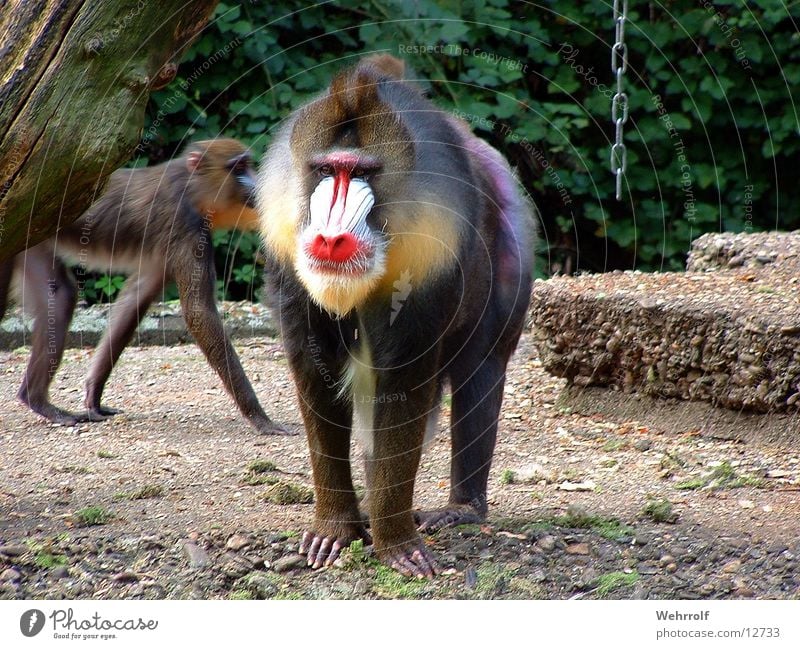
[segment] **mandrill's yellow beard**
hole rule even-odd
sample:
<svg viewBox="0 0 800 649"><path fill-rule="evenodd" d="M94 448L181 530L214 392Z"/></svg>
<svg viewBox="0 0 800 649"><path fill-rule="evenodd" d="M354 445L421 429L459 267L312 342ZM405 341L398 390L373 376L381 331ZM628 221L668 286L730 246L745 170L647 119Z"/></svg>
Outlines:
<svg viewBox="0 0 800 649"><path fill-rule="evenodd" d="M313 300L321 307L333 315L342 317L366 302L375 290L384 274L386 265L385 258L385 252L381 247L375 251L372 265L367 272L359 275L349 275L318 272L311 267L308 257L302 249L298 249L295 256L296 262L295 267L297 275L303 285Z"/></svg>

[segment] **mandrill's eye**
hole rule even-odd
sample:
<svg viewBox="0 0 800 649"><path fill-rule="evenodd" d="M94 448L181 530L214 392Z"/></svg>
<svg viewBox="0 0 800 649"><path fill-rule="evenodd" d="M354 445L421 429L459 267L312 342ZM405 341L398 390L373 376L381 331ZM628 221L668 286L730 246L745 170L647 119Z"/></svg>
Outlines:
<svg viewBox="0 0 800 649"><path fill-rule="evenodd" d="M326 164L318 167L318 172L321 176L326 177L335 176L335 171L332 165Z"/></svg>

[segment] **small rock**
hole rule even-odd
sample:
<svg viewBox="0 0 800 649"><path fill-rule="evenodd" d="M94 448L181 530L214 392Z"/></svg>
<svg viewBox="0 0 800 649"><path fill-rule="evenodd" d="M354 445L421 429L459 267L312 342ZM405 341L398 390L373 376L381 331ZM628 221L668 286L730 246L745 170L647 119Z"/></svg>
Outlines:
<svg viewBox="0 0 800 649"><path fill-rule="evenodd" d="M715 585L710 583L705 583L700 586L699 590L701 594L706 595L710 595L714 593L716 589Z"/></svg>
<svg viewBox="0 0 800 649"><path fill-rule="evenodd" d="M732 594L736 597L745 598L751 598L755 596L755 592L747 583L743 578L739 577L733 579L734 585L734 589Z"/></svg>
<svg viewBox="0 0 800 649"><path fill-rule="evenodd" d="M20 581L22 577L21 573L16 570L12 568L9 568L0 573L0 582L16 582Z"/></svg>
<svg viewBox="0 0 800 649"><path fill-rule="evenodd" d="M234 551L238 551L247 546L251 543L250 539L242 535L238 534L235 534L229 538L226 544L226 548Z"/></svg>
<svg viewBox="0 0 800 649"><path fill-rule="evenodd" d="M145 549L162 549L166 547L166 545L162 538L156 535L146 535L141 537L140 542L141 546Z"/></svg>
<svg viewBox="0 0 800 649"><path fill-rule="evenodd" d="M191 568L201 568L209 566L211 563L210 559L205 551L200 547L194 543L190 542L185 542L183 545L183 551L189 562Z"/></svg>
<svg viewBox="0 0 800 649"><path fill-rule="evenodd" d="M360 598L370 592L370 583L365 579L360 579L353 585L352 594Z"/></svg>
<svg viewBox="0 0 800 649"><path fill-rule="evenodd" d="M653 444L652 440L646 438L642 438L637 440L633 445L634 448L639 451L642 452L646 451L652 448Z"/></svg>
<svg viewBox="0 0 800 649"><path fill-rule="evenodd" d="M547 576L545 572L542 568L537 568L532 571L528 577L529 580L535 583L541 583L547 581Z"/></svg>
<svg viewBox="0 0 800 649"><path fill-rule="evenodd" d="M677 571L678 567L676 563L672 562L665 566L665 570L669 573L674 573Z"/></svg>
<svg viewBox="0 0 800 649"><path fill-rule="evenodd" d="M575 583L576 587L580 589L586 589L591 587L599 578L599 573L594 568L588 567L579 576Z"/></svg>
<svg viewBox="0 0 800 649"><path fill-rule="evenodd" d="M118 583L131 583L139 581L139 577L136 573L129 571L124 571L114 575L111 580Z"/></svg>
<svg viewBox="0 0 800 649"><path fill-rule="evenodd" d="M246 583L249 589L253 592L254 596L260 599L267 599L275 596L278 591L278 585L275 576L261 571L255 571L246 577Z"/></svg>
<svg viewBox="0 0 800 649"><path fill-rule="evenodd" d="M727 563L721 568L721 572L729 574L739 572L742 566L742 561L738 560L733 560Z"/></svg>
<svg viewBox="0 0 800 649"><path fill-rule="evenodd" d="M569 481L565 481L560 484L557 489L570 492L581 491L592 491L596 489L596 484L589 480L582 482L578 483L574 483Z"/></svg>
<svg viewBox="0 0 800 649"><path fill-rule="evenodd" d="M673 556L669 554L664 554L666 555L661 556L659 560L659 561L663 567L664 566L675 562L675 560Z"/></svg>
<svg viewBox="0 0 800 649"><path fill-rule="evenodd" d="M49 574L53 579L59 580L70 577L68 568L65 566L58 566L51 570Z"/></svg>
<svg viewBox="0 0 800 649"><path fill-rule="evenodd" d="M590 551L588 543L583 542L581 543L577 543L571 544L566 547L566 553L572 555L588 555Z"/></svg>
<svg viewBox="0 0 800 649"><path fill-rule="evenodd" d="M0 554L10 557L15 557L20 556L28 552L27 546L23 545L2 545L0 548Z"/></svg>
<svg viewBox="0 0 800 649"><path fill-rule="evenodd" d="M467 588L472 589L476 588L478 578L476 571L474 567L470 565L465 570L464 576L465 578L465 584Z"/></svg>
<svg viewBox="0 0 800 649"><path fill-rule="evenodd" d="M277 573L281 573L307 566L307 558L298 554L292 554L280 558L274 562L272 568Z"/></svg>
<svg viewBox="0 0 800 649"><path fill-rule="evenodd" d="M766 551L771 554L778 554L788 550L788 546L784 543L780 541L771 543L768 547Z"/></svg>
<svg viewBox="0 0 800 649"><path fill-rule="evenodd" d="M552 551L555 547L556 543L556 539L551 535L546 535L539 539L536 544L540 549L546 552Z"/></svg>

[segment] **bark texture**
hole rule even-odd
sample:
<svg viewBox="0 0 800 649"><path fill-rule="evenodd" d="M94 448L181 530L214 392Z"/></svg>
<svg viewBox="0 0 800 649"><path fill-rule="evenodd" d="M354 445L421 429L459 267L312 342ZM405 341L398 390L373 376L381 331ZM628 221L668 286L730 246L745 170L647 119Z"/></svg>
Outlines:
<svg viewBox="0 0 800 649"><path fill-rule="evenodd" d="M195 0L183 3L153 2L142 0L109 0L103 3L86 0L7 0L0 8L0 261L52 235L59 226L75 220L90 204L107 177L130 157L140 137L149 93L174 79L180 54L205 25L218 0Z"/></svg>

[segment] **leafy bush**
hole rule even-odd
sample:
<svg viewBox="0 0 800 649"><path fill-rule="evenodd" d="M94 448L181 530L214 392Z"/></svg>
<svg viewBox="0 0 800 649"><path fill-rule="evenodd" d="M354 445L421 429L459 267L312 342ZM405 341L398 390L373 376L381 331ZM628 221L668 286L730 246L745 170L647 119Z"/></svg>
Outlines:
<svg viewBox="0 0 800 649"><path fill-rule="evenodd" d="M797 174L800 62L799 5L757 0L744 7L733 0L703 1L676 0L632 6L626 31L629 65L624 82L631 114L624 130L629 159L622 203L614 199L614 181L609 169L609 148L614 136L610 107L614 78L609 65L614 32L609 4L565 0L524 3L513 0L362 0L302 6L290 0L267 3L221 2L210 25L186 54L175 83L152 96L143 140L150 163L170 157L189 140L225 134L245 140L260 155L283 117L325 87L334 73L363 54L385 50L406 59L439 106L468 120L476 132L506 154L541 211L540 274L637 267L644 270L681 269L691 240L706 231L727 230L793 229L800 226L800 192L786 190ZM217 236L220 249L238 241L237 252L219 251L219 276L229 295L247 297L259 286L256 236Z"/></svg>

